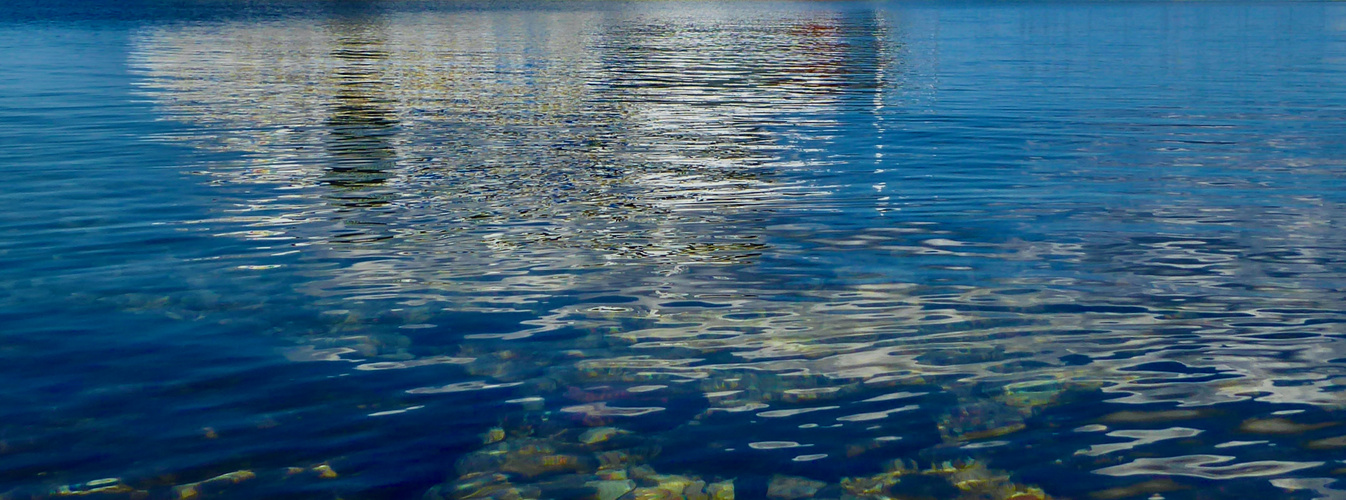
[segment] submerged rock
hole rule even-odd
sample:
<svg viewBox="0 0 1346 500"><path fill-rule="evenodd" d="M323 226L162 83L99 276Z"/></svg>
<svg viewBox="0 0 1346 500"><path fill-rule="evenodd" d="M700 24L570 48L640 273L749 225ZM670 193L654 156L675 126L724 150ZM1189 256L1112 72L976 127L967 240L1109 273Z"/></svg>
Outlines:
<svg viewBox="0 0 1346 500"><path fill-rule="evenodd" d="M52 496L58 497L95 496L100 498L109 495L122 495L126 498L142 498L147 492L136 489L122 482L121 478L104 478L76 484L60 486L51 492Z"/></svg>
<svg viewBox="0 0 1346 500"><path fill-rule="evenodd" d="M793 476L775 475L769 480L767 496L771 498L777 498L785 500L792 500L812 497L820 489L826 486L825 482L813 480L806 478Z"/></svg>
<svg viewBox="0 0 1346 500"><path fill-rule="evenodd" d="M329 465L325 464L320 464L313 467L312 470L317 473L319 477L326 479L330 479L338 477L338 475Z"/></svg>
<svg viewBox="0 0 1346 500"><path fill-rule="evenodd" d="M529 478L565 473L589 472L597 469L597 460L592 457L581 455L558 446L559 443L544 439L532 438L520 438L499 442L461 458L457 465L460 474L502 472Z"/></svg>
<svg viewBox="0 0 1346 500"><path fill-rule="evenodd" d="M613 427L599 427L583 432L578 438L579 442L586 444L595 444L606 441L614 436L627 432Z"/></svg>
<svg viewBox="0 0 1346 500"><path fill-rule="evenodd" d="M862 499L920 498L971 500L1048 500L1048 496L1040 489L1015 483L1005 472L987 468L977 461L953 461L933 464L928 468L917 468L914 463L899 460L890 463L887 471L871 476L841 479L840 487L847 494L843 498Z"/></svg>
<svg viewBox="0 0 1346 500"><path fill-rule="evenodd" d="M601 481L592 481L585 483L597 490L597 500L615 500L636 488L636 482L629 480L603 480Z"/></svg>
<svg viewBox="0 0 1346 500"><path fill-rule="evenodd" d="M559 454L538 454L534 455L521 455L511 457L501 466L500 470L510 473L518 474L528 478L567 472L585 472L597 469L592 460L577 455Z"/></svg>
<svg viewBox="0 0 1346 500"><path fill-rule="evenodd" d="M507 476L500 474L473 473L459 478L455 483L435 486L430 489L424 496L425 500L487 499L497 500L534 500L540 498L541 489L526 485L522 487L512 484Z"/></svg>
<svg viewBox="0 0 1346 500"><path fill-rule="evenodd" d="M217 494L229 486L256 478L256 474L249 470L240 470L197 482L177 486L172 489L176 498L185 500L195 498L203 493L210 494Z"/></svg>
<svg viewBox="0 0 1346 500"><path fill-rule="evenodd" d="M949 441L969 441L1001 436L1025 429L1025 413L997 401L980 401L976 403L957 407L942 417L938 424L942 436Z"/></svg>
<svg viewBox="0 0 1346 500"><path fill-rule="evenodd" d="M451 483L432 488L425 497L432 500L466 499L531 500L558 498L594 500L732 500L735 496L734 481L658 472L648 463L659 451L650 437L616 428L604 428L551 430L547 437L508 437L463 458L458 465L461 476ZM1049 500L1044 490L1014 482L1007 472L991 469L976 460L953 460L918 466L915 461L898 459L887 463L884 472L870 476L850 477L831 483L804 477L779 474L769 478L765 494L772 500L832 499L865 500L920 498L958 500Z"/></svg>
<svg viewBox="0 0 1346 500"><path fill-rule="evenodd" d="M532 437L522 437L509 430L504 438L462 458L456 466L461 476L449 484L439 485L427 491L425 498L435 500L490 498L499 500L524 499L537 500L555 498L598 500L733 500L733 484L729 481L711 482L695 476L660 474L646 463L659 453L659 447L648 437L622 429L607 427L588 429L548 429L544 427L529 427ZM537 437L538 431L546 431L547 437Z"/></svg>
<svg viewBox="0 0 1346 500"><path fill-rule="evenodd" d="M705 492L710 496L711 500L735 500L734 488L732 480L725 480L707 485Z"/></svg>
<svg viewBox="0 0 1346 500"><path fill-rule="evenodd" d="M493 427L483 435L483 443L488 444L496 443L505 439L506 435L505 431L499 427Z"/></svg>
<svg viewBox="0 0 1346 500"><path fill-rule="evenodd" d="M734 500L734 491L732 481L723 481L709 484L705 481L696 477L676 475L646 475L642 480L647 486L640 487L621 497L621 500Z"/></svg>

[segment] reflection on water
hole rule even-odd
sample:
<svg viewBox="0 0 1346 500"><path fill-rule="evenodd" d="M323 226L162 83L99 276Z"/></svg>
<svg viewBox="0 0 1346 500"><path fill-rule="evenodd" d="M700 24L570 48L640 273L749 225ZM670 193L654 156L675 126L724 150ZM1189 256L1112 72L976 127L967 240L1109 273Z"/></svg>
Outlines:
<svg viewBox="0 0 1346 500"><path fill-rule="evenodd" d="M148 33L139 54L155 88L175 96L164 104L172 116L211 125L196 142L249 153L248 167L210 171L224 183L262 183L293 192L258 207L294 210L271 221L258 219L259 234L272 238L283 234L342 257L378 255L335 273L328 289L314 291L370 299L407 298L442 301L455 294L471 294L471 302L512 304L625 282L612 274L662 276L688 273L688 266L742 262L762 253L764 236L749 226L794 206L792 199L811 193L801 180L775 177L769 171L803 167L797 144L827 131L790 123L793 113L835 110L842 90L849 86L874 93L873 74L885 56L866 46L866 61L848 61L839 37L881 29L877 24L828 28L801 21L795 36L808 35L807 45L763 28L751 39L705 26L650 23L591 33L599 14L562 14L525 21L542 35L535 40L492 26L521 20L497 14L462 14L443 18L403 20L376 37L364 35L381 28L313 28L309 31L245 25ZM234 46L230 40L282 37L295 43ZM354 204L320 202L358 196L370 209L353 212ZM326 209L342 214L340 228L331 227ZM296 92L271 93L279 82L290 82ZM228 81L229 90L199 83ZM335 49L310 44L325 37ZM395 235L390 241L370 242L385 234ZM314 101L334 100L323 111Z"/></svg>
<svg viewBox="0 0 1346 500"><path fill-rule="evenodd" d="M338 20L332 30L336 37L335 46L329 56L339 65L331 73L334 86L330 115L324 126L329 133L327 153L332 162L321 182L342 193L334 196L349 208L374 207L382 204L379 196L359 194L363 190L375 190L389 179L388 171L395 168L397 153L390 141L398 122L386 97L388 86L380 71L389 55L381 47L384 43L380 25Z"/></svg>
<svg viewBox="0 0 1346 500"><path fill-rule="evenodd" d="M463 404L500 420L480 450L465 453L432 496L723 498L724 491L777 498L1039 498L1042 493L1081 498L1242 498L1246 494L1338 497L1343 373L1341 263L1340 147L1322 102L1339 111L1343 96L1311 90L1341 82L1332 54L1283 50L1326 28L1305 19L1338 16L1338 9L1279 13L1294 29L1235 15L1160 11L1172 24L1157 26L1098 7L1062 8L1061 20L1033 10L911 8L905 10L695 4L511 11L331 12L315 18L149 26L136 33L131 61L157 111L190 127L158 137L219 154L194 169L221 193L212 218L182 222L264 249L239 269L282 276L305 306L276 316L293 361L347 362L348 372L408 381L367 418L393 419ZM1239 53L1183 58L1212 41L1183 38L1220 30L1242 22ZM1104 24L1096 44L1074 41L1091 21ZM1293 58L1292 77L1275 65Z"/></svg>

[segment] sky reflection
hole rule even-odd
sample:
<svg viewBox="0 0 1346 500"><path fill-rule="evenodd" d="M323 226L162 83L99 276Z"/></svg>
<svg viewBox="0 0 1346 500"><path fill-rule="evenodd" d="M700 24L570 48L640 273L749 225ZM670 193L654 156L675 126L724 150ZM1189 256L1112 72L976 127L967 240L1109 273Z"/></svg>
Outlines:
<svg viewBox="0 0 1346 500"><path fill-rule="evenodd" d="M1283 476L1325 465L1259 445L1228 447L1228 425L1203 409L1253 403L1312 410L1311 420L1340 412L1343 377L1340 196L1307 186L1338 184L1340 151L1306 88L1278 78L1273 55L1294 38L1253 41L1274 27L1252 17L1242 60L1223 53L1187 60L1193 41L1114 47L1134 34L1184 36L1192 18L1170 12L1164 26L1104 19L1112 7L1079 7L1059 21L987 8L968 19L946 19L941 9L787 8L762 10L699 4L585 10L333 13L314 22L232 22L146 27L136 35L132 59L144 93L164 116L192 125L187 132L164 137L233 158L193 167L223 193L216 215L193 223L277 252L249 269L293 273L326 327L293 334L296 343L363 371L460 363L472 379L408 389L410 395L472 392L500 404L532 396L586 426L624 425L664 430L691 421L722 431L669 451L671 463L709 451L780 466L979 453L1005 444L1049 446L1043 417L1051 408L1108 400L1106 412L1076 421L1103 428L1075 435L1065 466L1107 476L1178 476L1212 480ZM1339 83L1334 41L1321 54L1296 54L1299 76ZM1097 20L1111 38L1096 45L1056 43ZM1327 428L1300 428L1336 451ZM1239 103L1248 95L1282 97L1251 107ZM726 436L725 429L754 429L752 436ZM1243 434L1277 434L1243 426Z"/></svg>

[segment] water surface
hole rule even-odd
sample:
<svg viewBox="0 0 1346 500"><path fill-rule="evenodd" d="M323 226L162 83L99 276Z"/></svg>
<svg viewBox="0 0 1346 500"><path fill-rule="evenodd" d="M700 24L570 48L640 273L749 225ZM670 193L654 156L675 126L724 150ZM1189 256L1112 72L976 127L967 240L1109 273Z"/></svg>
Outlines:
<svg viewBox="0 0 1346 500"><path fill-rule="evenodd" d="M0 204L0 496L419 498L656 498L677 483L676 498L721 497L729 483L738 498L1342 498L1345 283L1346 7L1324 3L1040 3L526 2L508 6L446 2L294 2L22 3L0 18L0 168L7 177Z"/></svg>

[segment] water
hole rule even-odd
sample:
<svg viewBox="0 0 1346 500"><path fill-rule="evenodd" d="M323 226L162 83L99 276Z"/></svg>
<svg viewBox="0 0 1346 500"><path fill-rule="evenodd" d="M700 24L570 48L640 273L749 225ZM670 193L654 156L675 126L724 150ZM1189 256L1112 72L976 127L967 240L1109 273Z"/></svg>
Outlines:
<svg viewBox="0 0 1346 500"><path fill-rule="evenodd" d="M114 498L724 498L729 487L737 498L1343 498L1346 284L1346 141L1346 6L1327 3L1034 3L524 2L506 6L457 2L291 1L208 2L13 2L0 12L0 207L0 498L83 496Z"/></svg>

